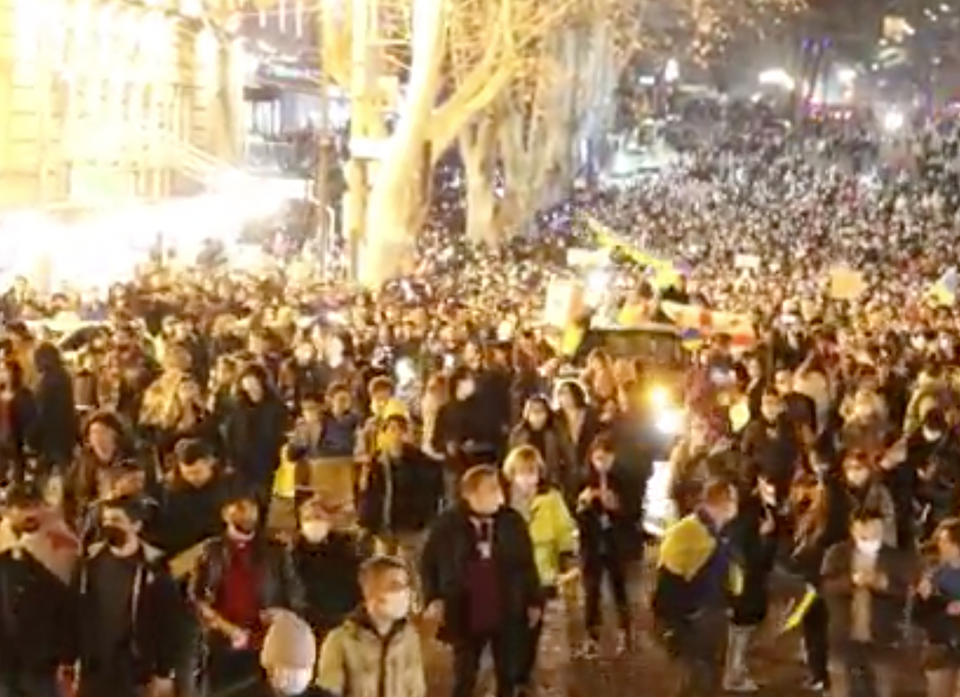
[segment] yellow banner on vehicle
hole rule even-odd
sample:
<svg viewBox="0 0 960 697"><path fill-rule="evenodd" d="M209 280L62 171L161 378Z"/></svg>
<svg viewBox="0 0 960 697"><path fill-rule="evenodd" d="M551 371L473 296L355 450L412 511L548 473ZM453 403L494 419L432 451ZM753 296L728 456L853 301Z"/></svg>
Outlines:
<svg viewBox="0 0 960 697"><path fill-rule="evenodd" d="M585 221L589 229L593 234L598 245L604 248L618 250L635 263L650 269L654 272L654 284L660 288L666 288L675 285L681 274L672 261L655 256L640 249L626 241L612 230L595 219L588 216Z"/></svg>

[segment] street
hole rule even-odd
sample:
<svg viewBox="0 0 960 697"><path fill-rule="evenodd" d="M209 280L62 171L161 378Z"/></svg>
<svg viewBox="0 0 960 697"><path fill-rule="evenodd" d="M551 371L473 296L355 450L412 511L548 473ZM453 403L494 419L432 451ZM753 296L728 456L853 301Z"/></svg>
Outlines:
<svg viewBox="0 0 960 697"><path fill-rule="evenodd" d="M615 619L610 605L607 620L611 631L605 636L601 659L590 661L570 660L568 635L579 633L579 607L570 621L558 603L548 614L539 660L538 697L601 697L624 695L653 695L669 697L677 686L677 677L665 654L655 643L650 633L650 614L645 605L646 587L634 579L631 592L636 606L637 647L632 653L614 657L612 629ZM758 635L751 661L753 676L762 689L756 694L762 697L809 697L812 693L803 689L805 675L801 663L801 640L799 631L779 635L778 624L784 613L785 601L773 603L767 624ZM444 697L451 692L451 661L448 649L430 640L427 652L427 671L431 697ZM923 676L915 662L920 647L912 647L906 651L896 694L900 697L913 697L925 694ZM493 694L492 676L488 672L486 679L487 690L478 694L483 697Z"/></svg>

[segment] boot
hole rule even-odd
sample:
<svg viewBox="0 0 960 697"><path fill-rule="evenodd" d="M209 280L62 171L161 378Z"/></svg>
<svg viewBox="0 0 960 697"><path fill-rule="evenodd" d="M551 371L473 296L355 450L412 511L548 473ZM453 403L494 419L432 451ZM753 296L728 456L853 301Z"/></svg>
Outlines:
<svg viewBox="0 0 960 697"><path fill-rule="evenodd" d="M740 627L731 625L729 631L729 638L726 653L725 668L723 686L725 691L741 693L758 691L758 687L749 674L746 662L747 653L752 635L754 631L754 627Z"/></svg>

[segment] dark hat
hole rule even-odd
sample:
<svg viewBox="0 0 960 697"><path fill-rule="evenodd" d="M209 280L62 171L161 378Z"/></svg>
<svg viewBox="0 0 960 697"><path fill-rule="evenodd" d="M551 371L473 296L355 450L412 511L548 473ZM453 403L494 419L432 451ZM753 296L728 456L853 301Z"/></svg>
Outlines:
<svg viewBox="0 0 960 697"><path fill-rule="evenodd" d="M100 507L103 509L115 509L124 511L128 518L134 522L143 522L147 520L150 514L150 507L142 497L136 496L122 496L104 500Z"/></svg>
<svg viewBox="0 0 960 697"><path fill-rule="evenodd" d="M178 462L187 465L192 465L198 461L211 458L213 455L213 448L207 443L199 439L185 438L177 442L175 449L175 455Z"/></svg>
<svg viewBox="0 0 960 697"><path fill-rule="evenodd" d="M226 507L233 504L246 501L258 504L260 500L256 488L243 481L232 481L227 488L224 496L221 500L221 507Z"/></svg>

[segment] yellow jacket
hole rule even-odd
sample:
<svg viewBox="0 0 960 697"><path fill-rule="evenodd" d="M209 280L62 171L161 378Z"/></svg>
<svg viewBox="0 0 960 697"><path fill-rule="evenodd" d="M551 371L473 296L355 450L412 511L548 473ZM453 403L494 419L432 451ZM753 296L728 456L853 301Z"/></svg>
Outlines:
<svg viewBox="0 0 960 697"><path fill-rule="evenodd" d="M535 560L542 586L554 586L561 571L561 556L576 554L578 546L578 528L560 492L555 489L549 489L534 496L526 516L534 551Z"/></svg>

